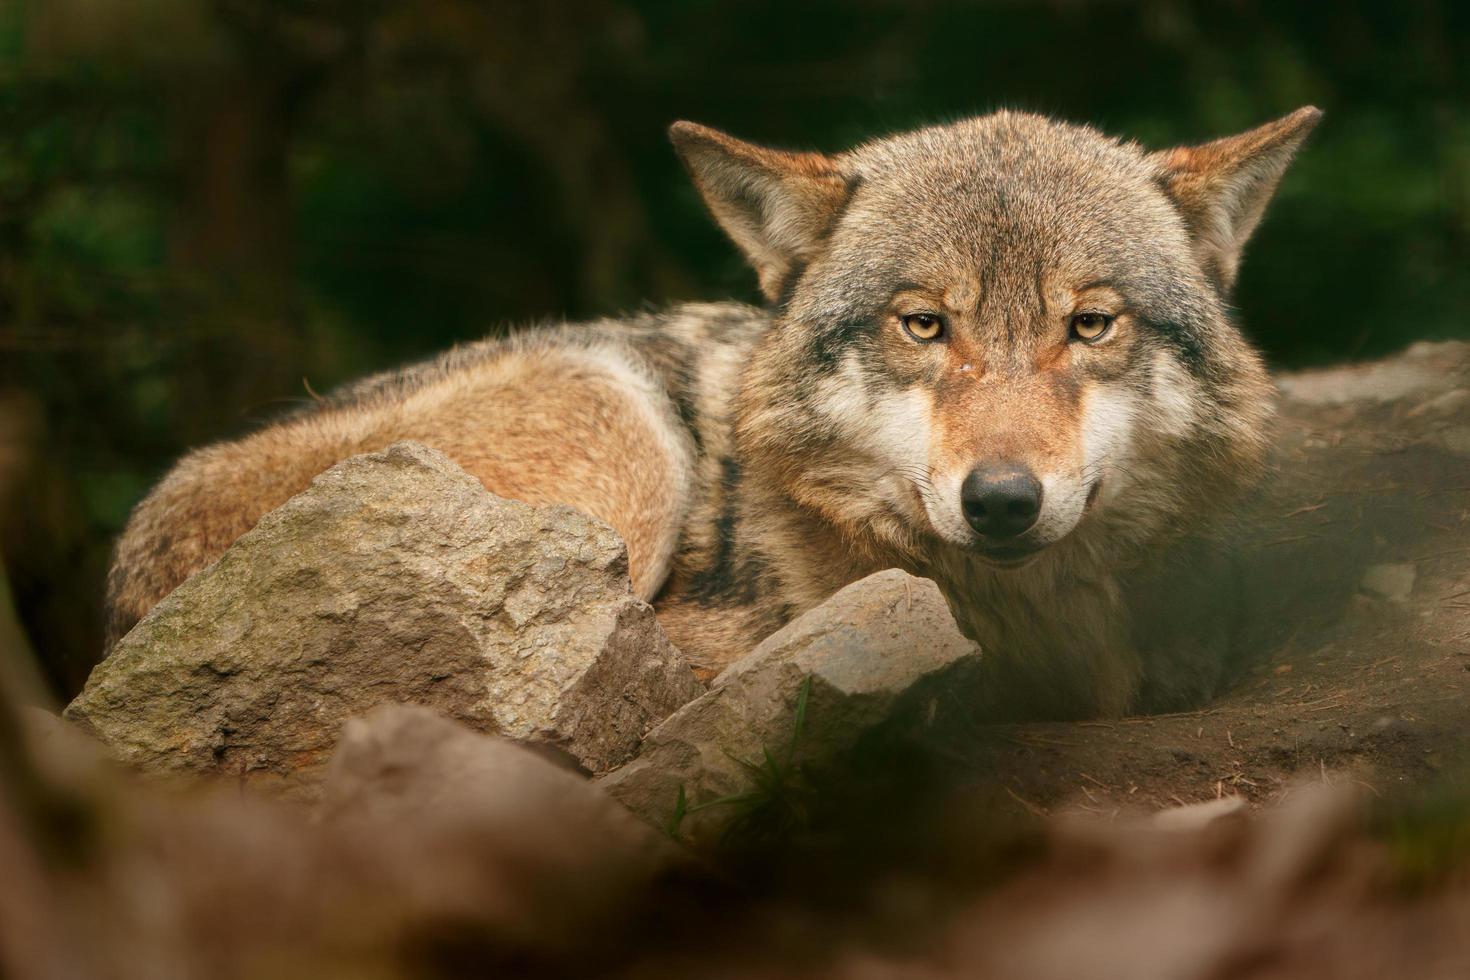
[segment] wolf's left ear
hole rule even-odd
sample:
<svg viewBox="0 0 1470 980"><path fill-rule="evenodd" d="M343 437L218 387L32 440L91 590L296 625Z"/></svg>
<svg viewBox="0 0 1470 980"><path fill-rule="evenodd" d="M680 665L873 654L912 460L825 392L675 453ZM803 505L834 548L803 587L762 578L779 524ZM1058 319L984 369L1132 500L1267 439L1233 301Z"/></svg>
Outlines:
<svg viewBox="0 0 1470 980"><path fill-rule="evenodd" d="M1309 106L1245 133L1200 145L1157 152L1149 157L1158 165L1165 188L1183 213L1204 270L1227 292L1234 283L1243 247L1260 220L1290 160L1323 114L1317 108Z"/></svg>
<svg viewBox="0 0 1470 980"><path fill-rule="evenodd" d="M818 153L794 153L756 146L703 126L683 121L672 124L669 137L714 217L745 254L758 275L761 290L768 299L776 301L792 273L800 269L818 251L848 193L848 186L831 159Z"/></svg>

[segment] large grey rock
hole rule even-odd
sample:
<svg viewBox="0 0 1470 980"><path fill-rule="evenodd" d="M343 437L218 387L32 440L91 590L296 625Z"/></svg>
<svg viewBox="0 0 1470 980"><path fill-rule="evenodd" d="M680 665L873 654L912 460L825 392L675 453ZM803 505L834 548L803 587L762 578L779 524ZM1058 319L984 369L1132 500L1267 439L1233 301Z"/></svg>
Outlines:
<svg viewBox="0 0 1470 980"><path fill-rule="evenodd" d="M568 507L538 508L495 497L444 455L415 443L399 443L382 452L354 457L335 466L241 537L217 563L195 575L154 608L96 669L65 715L110 745L124 760L146 770L233 774L288 794L311 796L344 720L387 701L423 703L478 730L558 746L591 771L606 770L628 759L647 729L702 690L654 620L651 608L630 593L624 544L609 528Z"/></svg>
<svg viewBox="0 0 1470 980"><path fill-rule="evenodd" d="M767 750L783 765L796 728L796 712L802 688L811 680L794 763L816 764L834 760L877 727L912 710L916 717L933 716L938 700L975 684L981 656L979 646L961 635L941 594L932 582L890 569L853 583L774 634L716 678L709 691L673 714L649 734L637 759L601 779L601 787L638 814L663 827L673 815L681 790L691 807L752 790L752 774L740 760L761 762ZM730 810L717 806L693 810L679 829L695 840L708 838L729 815Z"/></svg>

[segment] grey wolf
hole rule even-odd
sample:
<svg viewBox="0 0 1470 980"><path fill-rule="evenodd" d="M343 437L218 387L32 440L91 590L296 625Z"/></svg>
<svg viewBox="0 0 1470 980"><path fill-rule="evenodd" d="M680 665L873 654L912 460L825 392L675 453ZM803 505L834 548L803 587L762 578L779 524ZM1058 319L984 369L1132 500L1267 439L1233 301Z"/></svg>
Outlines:
<svg viewBox="0 0 1470 980"><path fill-rule="evenodd" d="M113 640L267 513L340 459L410 438L438 447L500 496L579 507L626 538L634 590L653 603L668 634L706 677L856 578L894 566L937 581L963 629L986 647L997 703L1049 716L1105 716L1205 697L1217 679L1221 630L1206 623L1210 605L1168 599L1173 581L1219 558L1206 530L1262 472L1274 392L1260 358L1231 321L1227 304L1242 254L1290 160L1321 114L1308 107L1238 136L1155 152L1084 127L1010 110L879 139L838 155L766 149L692 123L675 123L670 137L712 214L753 266L767 305L693 304L624 319L531 330L458 348L431 362L366 379L244 438L187 454L136 508L118 545L107 598Z"/></svg>

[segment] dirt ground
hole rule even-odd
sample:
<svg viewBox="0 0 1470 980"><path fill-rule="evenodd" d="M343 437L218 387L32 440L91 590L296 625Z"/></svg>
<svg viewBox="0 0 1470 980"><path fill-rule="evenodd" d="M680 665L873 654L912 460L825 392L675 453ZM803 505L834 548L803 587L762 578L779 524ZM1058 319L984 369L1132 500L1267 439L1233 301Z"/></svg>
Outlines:
<svg viewBox="0 0 1470 980"><path fill-rule="evenodd" d="M1115 721L1024 725L995 730L991 740L966 761L997 776L1017 799L1038 813L1065 807L1106 814L1125 809L1155 809L1236 794L1261 804L1279 801L1301 781L1354 782L1374 789L1432 781L1449 760L1459 761L1470 726L1470 650L1437 646L1388 627L1348 648L1330 642L1283 650L1208 708L1193 712Z"/></svg>

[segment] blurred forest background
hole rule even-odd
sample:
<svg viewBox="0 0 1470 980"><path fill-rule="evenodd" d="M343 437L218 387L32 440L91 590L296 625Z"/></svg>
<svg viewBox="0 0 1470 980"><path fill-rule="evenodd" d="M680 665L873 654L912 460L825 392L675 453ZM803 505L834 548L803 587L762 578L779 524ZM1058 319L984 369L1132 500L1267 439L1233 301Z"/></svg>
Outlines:
<svg viewBox="0 0 1470 980"><path fill-rule="evenodd" d="M752 278L703 212L664 137L669 121L689 117L761 142L831 151L886 131L1012 105L1054 114L1162 146L1238 131L1311 102L1328 112L1251 249L1236 296L1247 329L1279 367L1367 357L1425 338L1470 335L1470 5L1446 0L1323 4L1274 0L984 2L785 0L484 0L9 0L0 4L0 471L0 551L22 619L59 695L76 691L99 652L102 583L112 541L134 503L182 450L247 429L349 378L528 320L595 315L690 298L755 297Z"/></svg>

